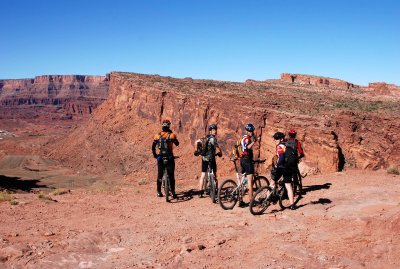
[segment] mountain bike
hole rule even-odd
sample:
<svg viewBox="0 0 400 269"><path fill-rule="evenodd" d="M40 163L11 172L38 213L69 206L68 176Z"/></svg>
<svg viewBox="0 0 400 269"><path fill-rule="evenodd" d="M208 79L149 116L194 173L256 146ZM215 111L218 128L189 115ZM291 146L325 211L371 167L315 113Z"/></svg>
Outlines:
<svg viewBox="0 0 400 269"><path fill-rule="evenodd" d="M169 162L170 158L171 157L163 157L161 158L164 165L164 168L163 179L162 179L164 191L165 192L166 202L168 202L170 201L169 196L173 197L172 196L171 192L171 186L169 177L167 171L167 166ZM179 158L178 156L174 156L171 158L175 159Z"/></svg>
<svg viewBox="0 0 400 269"><path fill-rule="evenodd" d="M229 179L225 180L220 186L218 190L218 198L220 206L225 210L229 210L233 209L237 202L242 200L248 189L247 183L248 181L246 172L243 174L238 172L238 165L236 164L236 160L230 160L234 162L236 173L236 181ZM255 191L264 186L268 186L270 181L264 176L259 175L257 171L258 165L265 162L265 160L253 160L253 163L257 165L255 171L252 188Z"/></svg>
<svg viewBox="0 0 400 269"><path fill-rule="evenodd" d="M272 204L276 204L278 201L281 209L285 209L291 206L288 196L287 190L283 182L283 176L276 182L274 187L264 186L257 190L252 199L249 205L250 211L253 215L260 215L265 212L265 210ZM297 191L294 191L294 204L296 204L300 198L300 196ZM293 191L295 187L293 182L292 184Z"/></svg>
<svg viewBox="0 0 400 269"><path fill-rule="evenodd" d="M293 189L294 193L298 193L299 196L303 195L302 194L302 180L303 178L299 170L298 166L296 166L296 170L295 172L297 175L297 180L294 180Z"/></svg>

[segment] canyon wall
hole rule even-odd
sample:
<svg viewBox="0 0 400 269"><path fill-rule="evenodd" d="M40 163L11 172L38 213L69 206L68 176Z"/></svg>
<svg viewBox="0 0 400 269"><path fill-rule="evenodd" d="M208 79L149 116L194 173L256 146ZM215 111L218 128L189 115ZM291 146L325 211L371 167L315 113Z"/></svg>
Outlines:
<svg viewBox="0 0 400 269"><path fill-rule="evenodd" d="M109 85L109 75L105 76L60 75L46 75L44 76L37 76L33 79L0 80L0 106L5 107L28 106L58 106L64 109L66 113L75 114L88 114L106 99Z"/></svg>
<svg viewBox="0 0 400 269"><path fill-rule="evenodd" d="M209 124L218 123L218 138L225 156L218 160L220 175L233 175L233 163L228 159L234 142L243 135L245 123L251 122L256 125L260 139L256 145L255 152L257 158L264 158L269 161L261 167L261 172L266 173L275 150L272 136L274 132L295 128L304 147L306 156L301 166L314 171L325 172L340 171L347 168L378 169L393 165L399 165L400 153L398 130L400 129L399 106L398 100L381 101L369 100L366 95L350 95L346 92L330 93L315 91L313 85L305 86L290 85L285 81L239 83L205 80L179 79L154 75L143 75L128 73L111 73L109 98L98 107L89 121L72 132L63 140L53 145L49 145L47 154L69 166L92 173L114 173L122 175L138 174L142 176L155 174L155 162L150 151L154 135L160 131L160 123L164 117L172 120L172 129L176 132L181 143L175 153L182 157L177 160L177 176L183 178L197 176L200 171L200 159L193 156L194 141L204 135Z"/></svg>

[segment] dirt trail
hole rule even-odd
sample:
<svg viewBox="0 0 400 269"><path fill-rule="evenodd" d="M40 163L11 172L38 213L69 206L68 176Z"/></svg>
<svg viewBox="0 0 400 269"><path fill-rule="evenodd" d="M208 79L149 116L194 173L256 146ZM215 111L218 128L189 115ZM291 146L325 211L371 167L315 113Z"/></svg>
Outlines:
<svg viewBox="0 0 400 269"><path fill-rule="evenodd" d="M305 179L304 185L307 193L299 203L300 208L294 211L281 211L275 205L262 216L252 216L247 208L235 208L230 211L223 211L218 204L211 204L210 199L190 195L189 190L198 184L195 180L178 180L178 190L181 199L176 202L167 204L164 199L155 197L155 184L151 179L127 180L120 187L113 184L74 190L61 196L50 196L58 202L38 198L36 194L30 193L13 194L20 204L13 206L6 202L0 203L0 268L239 268L399 268L400 238L399 232L400 228L400 177L381 172L351 170L346 172L314 176Z"/></svg>

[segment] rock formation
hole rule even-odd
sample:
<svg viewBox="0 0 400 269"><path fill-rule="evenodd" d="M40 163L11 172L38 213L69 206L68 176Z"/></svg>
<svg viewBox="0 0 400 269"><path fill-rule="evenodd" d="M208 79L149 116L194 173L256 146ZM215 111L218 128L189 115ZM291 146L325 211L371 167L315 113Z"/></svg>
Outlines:
<svg viewBox="0 0 400 269"><path fill-rule="evenodd" d="M12 107L24 105L33 106L51 105L58 106L64 109L66 113L77 114L88 114L92 112L94 108L104 101L108 93L109 76L92 76L70 75L48 75L44 76L37 76L33 79L0 80L0 106L5 107Z"/></svg>
<svg viewBox="0 0 400 269"><path fill-rule="evenodd" d="M300 74L294 74L284 73L282 74L281 75L281 80L284 81L292 83L311 85L316 86L320 86L335 87L348 89L353 88L358 88L359 86L353 84L342 80L330 78L327 78L319 76L304 75Z"/></svg>
<svg viewBox="0 0 400 269"><path fill-rule="evenodd" d="M182 158L178 160L177 177L194 176L200 173L200 160L193 156L193 142L204 135L208 124L215 122L219 125L218 136L225 157L218 160L220 174L225 175L232 174L233 165L229 160L230 151L235 140L242 136L244 124L251 122L256 125L258 134L261 138L256 146L256 157L270 159L274 153L274 144L271 137L276 130L286 131L290 128L295 128L306 152L305 166L323 172L340 171L347 167L370 169L379 169L394 164L398 165L400 158L400 146L398 132L400 128L399 103L397 98L385 99L362 92L352 94L347 86L342 90L320 91L320 87L311 84L303 85L276 80L258 82L254 81L239 83L205 80L179 79L154 75L143 75L128 73L111 73L109 99L96 109L91 119L83 126L79 127L56 146L49 145L49 155L69 165L86 171L99 173L112 172L119 174L146 173L155 171L155 161L152 157L150 149L154 133L159 132L161 119L169 118L173 121L172 129L177 132L181 143L176 152ZM263 168L262 173L269 165L269 161Z"/></svg>

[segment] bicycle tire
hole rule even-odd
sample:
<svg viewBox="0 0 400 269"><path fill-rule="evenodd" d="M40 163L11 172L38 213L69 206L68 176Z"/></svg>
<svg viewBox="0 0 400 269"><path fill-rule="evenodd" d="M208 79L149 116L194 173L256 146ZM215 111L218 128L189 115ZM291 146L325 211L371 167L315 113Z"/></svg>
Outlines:
<svg viewBox="0 0 400 269"><path fill-rule="evenodd" d="M257 176L256 176L253 181L253 191L254 193L259 189L265 186L270 186L268 178L264 176L259 176L261 175Z"/></svg>
<svg viewBox="0 0 400 269"><path fill-rule="evenodd" d="M264 213L271 203L270 203L269 199L272 192L272 190L268 185L260 188L256 191L250 203L249 207L251 214L256 215L260 215Z"/></svg>
<svg viewBox="0 0 400 269"><path fill-rule="evenodd" d="M220 186L218 190L218 198L220 206L225 210L232 210L238 201L239 197L239 188L234 180L228 179L223 182Z"/></svg>
<svg viewBox="0 0 400 269"><path fill-rule="evenodd" d="M210 193L210 197L213 203L215 203L216 199L216 189L215 176L213 174L209 174L209 178L208 176L209 181Z"/></svg>
<svg viewBox="0 0 400 269"><path fill-rule="evenodd" d="M285 185L283 185L278 194L279 196L279 205L281 208L282 209L286 209L290 207L291 205L288 196L287 191ZM295 191L294 193L294 183L292 182L293 193L294 197L294 203L295 205L298 201L300 197Z"/></svg>
<svg viewBox="0 0 400 269"><path fill-rule="evenodd" d="M167 173L165 170L163 178L164 182L164 188L166 200L166 202L169 202L170 186L169 182L169 178Z"/></svg>

